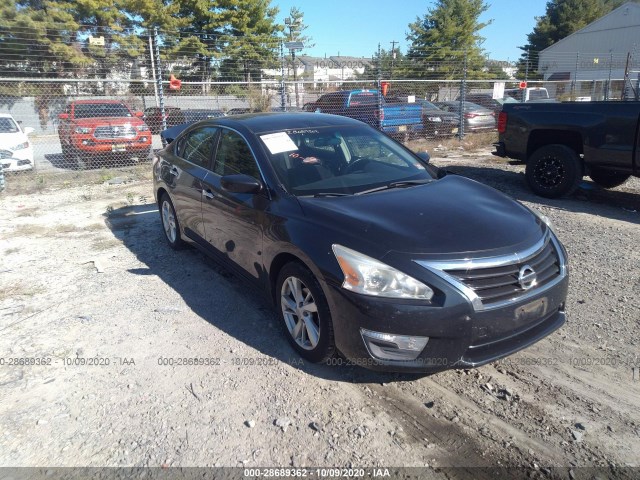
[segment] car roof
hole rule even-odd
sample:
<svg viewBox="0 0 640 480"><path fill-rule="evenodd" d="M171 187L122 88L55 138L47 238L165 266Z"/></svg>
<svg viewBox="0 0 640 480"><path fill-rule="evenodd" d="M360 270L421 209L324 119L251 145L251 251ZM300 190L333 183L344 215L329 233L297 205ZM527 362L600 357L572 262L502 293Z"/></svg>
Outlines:
<svg viewBox="0 0 640 480"><path fill-rule="evenodd" d="M88 104L103 103L120 104L124 104L124 102L120 100L106 99L94 99L90 100L74 100L69 103L78 104Z"/></svg>
<svg viewBox="0 0 640 480"><path fill-rule="evenodd" d="M210 120L219 125L234 128L244 128L256 134L296 129L303 129L336 126L361 126L364 124L356 120L340 116L327 114L298 112L294 113L254 113L238 115L230 117L222 117Z"/></svg>
<svg viewBox="0 0 640 480"><path fill-rule="evenodd" d="M0 113L0 118L9 118L14 119L12 115L8 113Z"/></svg>

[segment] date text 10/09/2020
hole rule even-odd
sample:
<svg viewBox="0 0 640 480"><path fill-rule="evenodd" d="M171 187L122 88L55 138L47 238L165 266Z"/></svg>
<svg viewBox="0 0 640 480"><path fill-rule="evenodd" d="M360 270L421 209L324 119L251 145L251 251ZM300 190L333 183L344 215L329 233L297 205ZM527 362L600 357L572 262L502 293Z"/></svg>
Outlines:
<svg viewBox="0 0 640 480"><path fill-rule="evenodd" d="M318 478L364 478L391 477L390 469L377 467L375 468L286 468L248 468L243 470L243 478L272 478L297 477L301 478L305 477Z"/></svg>

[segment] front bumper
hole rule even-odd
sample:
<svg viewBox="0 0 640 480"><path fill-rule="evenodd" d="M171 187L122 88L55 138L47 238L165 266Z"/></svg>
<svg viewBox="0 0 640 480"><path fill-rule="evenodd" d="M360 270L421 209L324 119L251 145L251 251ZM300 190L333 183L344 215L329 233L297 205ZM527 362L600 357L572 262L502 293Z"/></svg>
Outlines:
<svg viewBox="0 0 640 480"><path fill-rule="evenodd" d="M84 137L74 137L72 140L72 145L75 150L82 153L91 154L100 154L139 153L144 153L148 152L152 144L151 132L149 131L144 135L140 135L134 138L110 139L109 140L97 139L88 136Z"/></svg>
<svg viewBox="0 0 640 480"><path fill-rule="evenodd" d="M470 301L444 282L435 285L445 298L439 305L429 306L417 301L406 301L383 299L355 294L344 289L338 285L327 285L328 299L332 314L336 345L349 363L376 370L432 373L453 368L471 368L498 360L537 342L563 325L566 319L565 308L569 276L565 274L559 281L519 301L514 301L505 306L483 310L476 310ZM429 337L426 345L414 360L397 360L381 359L366 342L366 331L413 337Z"/></svg>
<svg viewBox="0 0 640 480"><path fill-rule="evenodd" d="M15 172L32 170L34 167L34 159L32 146L28 148L11 152L7 150L2 150L0 153L0 162L5 172Z"/></svg>

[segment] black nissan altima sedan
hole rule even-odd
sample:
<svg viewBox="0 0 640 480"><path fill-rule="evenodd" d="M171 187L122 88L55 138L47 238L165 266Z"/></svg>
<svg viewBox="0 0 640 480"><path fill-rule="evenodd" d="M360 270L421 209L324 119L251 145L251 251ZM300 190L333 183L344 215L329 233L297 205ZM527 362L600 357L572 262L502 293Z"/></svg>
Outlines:
<svg viewBox="0 0 640 480"><path fill-rule="evenodd" d="M303 358L317 363L332 359L379 370L426 372L478 366L502 358L542 339L564 324L568 280L567 255L546 218L493 189L457 175L444 175L428 162L428 155L417 155L384 134L351 118L315 113L265 113L212 119L163 132L170 144L158 153L153 164L154 191L167 241L175 250L187 244L194 245L259 286L275 305L291 345Z"/></svg>

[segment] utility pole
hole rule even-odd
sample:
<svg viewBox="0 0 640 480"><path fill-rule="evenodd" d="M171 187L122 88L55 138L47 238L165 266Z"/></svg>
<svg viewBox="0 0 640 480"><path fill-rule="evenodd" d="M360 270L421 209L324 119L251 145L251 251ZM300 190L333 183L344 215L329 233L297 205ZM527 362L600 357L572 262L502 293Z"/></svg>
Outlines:
<svg viewBox="0 0 640 480"><path fill-rule="evenodd" d="M390 80L392 79L394 66L394 62L396 57L395 46L398 42L394 40L395 41L390 42L392 45L391 54L392 52L391 67L390 76Z"/></svg>

